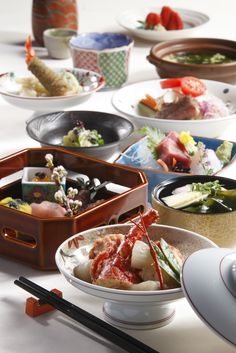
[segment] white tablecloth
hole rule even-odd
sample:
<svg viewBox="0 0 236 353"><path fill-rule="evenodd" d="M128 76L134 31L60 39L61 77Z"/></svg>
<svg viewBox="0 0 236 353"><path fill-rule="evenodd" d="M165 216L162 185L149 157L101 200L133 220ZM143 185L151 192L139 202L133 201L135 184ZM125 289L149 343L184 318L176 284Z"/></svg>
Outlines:
<svg viewBox="0 0 236 353"><path fill-rule="evenodd" d="M0 331L0 353L26 353L49 352L54 351L58 353L70 352L91 353L122 352L110 343L95 335L76 323L57 312L52 313L33 319L24 314L25 299L30 295L14 285L13 281L21 274L49 289L56 288L62 290L65 298L98 316L102 318L102 301L77 290L68 284L58 272L44 272L35 270L6 258L0 257L0 294L1 308ZM124 31L117 23L115 19L118 14L128 8L169 5L181 8L189 8L207 13L211 19L209 23L202 31L198 32L198 36L227 38L235 40L235 10L236 6L234 0L216 1L211 0L205 1L201 0L189 2L181 0L155 3L151 0L79 0L78 4L79 8L79 22L80 32L97 31ZM176 302L176 316L173 322L167 326L159 329L143 331L129 331L129 333L162 353L200 353L232 353L236 350L210 330L194 313L185 299ZM24 65L24 54L23 45L27 35L32 33L31 24L31 0L7 0L0 2L0 64L1 72L13 70L20 70ZM31 117L32 112L9 105L0 96L0 158L26 147L37 147L40 146L26 135L25 122ZM129 83L157 78L155 68L147 62L146 57L149 52L152 43L135 39L135 43L131 57ZM81 110L95 110L116 113L110 102L114 91L104 91L95 94L86 102L77 107ZM41 57L52 66L72 66L71 59L59 61L48 59L46 49L42 49ZM236 141L236 123L234 128L227 129L221 137Z"/></svg>

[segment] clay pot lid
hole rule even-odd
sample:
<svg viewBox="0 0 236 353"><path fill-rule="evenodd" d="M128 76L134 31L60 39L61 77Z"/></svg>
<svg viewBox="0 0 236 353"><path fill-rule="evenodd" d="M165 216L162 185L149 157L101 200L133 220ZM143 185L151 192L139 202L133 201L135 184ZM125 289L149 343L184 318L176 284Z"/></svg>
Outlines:
<svg viewBox="0 0 236 353"><path fill-rule="evenodd" d="M203 322L222 338L231 344L236 345L236 337L235 333L236 321L236 315L235 311L236 303L236 250L223 248L208 248L196 252L189 256L185 262L182 269L181 282L185 296L195 312Z"/></svg>

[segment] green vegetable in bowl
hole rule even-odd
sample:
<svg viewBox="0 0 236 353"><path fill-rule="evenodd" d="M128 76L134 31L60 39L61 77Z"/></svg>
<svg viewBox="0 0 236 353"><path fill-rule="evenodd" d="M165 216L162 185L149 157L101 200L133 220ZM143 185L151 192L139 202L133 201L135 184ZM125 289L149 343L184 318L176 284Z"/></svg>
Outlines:
<svg viewBox="0 0 236 353"><path fill-rule="evenodd" d="M213 182L199 183L188 184L183 187L177 192L178 189L174 190L172 195L167 196L162 199L165 204L171 208L180 209L184 211L195 213L214 213L231 212L236 210L236 189L227 190L220 184L218 179Z"/></svg>
<svg viewBox="0 0 236 353"><path fill-rule="evenodd" d="M62 144L63 146L78 147L89 147L102 145L104 144L104 140L97 130L93 129L94 130L85 129L85 128L82 122L79 122L78 125L71 130L63 137L63 141Z"/></svg>
<svg viewBox="0 0 236 353"><path fill-rule="evenodd" d="M230 162L232 153L233 145L233 143L228 141L224 141L216 150L216 154L217 156L223 163L225 165Z"/></svg>

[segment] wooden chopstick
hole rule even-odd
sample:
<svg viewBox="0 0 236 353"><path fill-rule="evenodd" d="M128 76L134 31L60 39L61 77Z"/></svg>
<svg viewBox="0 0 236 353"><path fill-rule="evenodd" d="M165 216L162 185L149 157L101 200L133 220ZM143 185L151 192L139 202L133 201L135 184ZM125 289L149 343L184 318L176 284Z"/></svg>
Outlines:
<svg viewBox="0 0 236 353"><path fill-rule="evenodd" d="M66 315L90 329L105 338L118 346L128 352L133 353L160 353L145 344L113 326L91 314L62 298L61 298L54 293L49 291L24 277L20 276L19 279L14 281L15 284L25 290L32 294L41 300L50 304L55 308Z"/></svg>

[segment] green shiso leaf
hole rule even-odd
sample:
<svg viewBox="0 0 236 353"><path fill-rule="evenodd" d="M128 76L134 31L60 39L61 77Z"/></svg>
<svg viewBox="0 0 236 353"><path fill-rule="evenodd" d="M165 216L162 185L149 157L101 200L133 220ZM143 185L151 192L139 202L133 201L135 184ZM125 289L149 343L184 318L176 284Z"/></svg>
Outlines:
<svg viewBox="0 0 236 353"><path fill-rule="evenodd" d="M146 126L139 129L138 132L147 136L147 146L148 148L151 152L154 158L155 159L159 158L158 157L156 150L156 146L165 138L165 134L160 130L156 128Z"/></svg>

